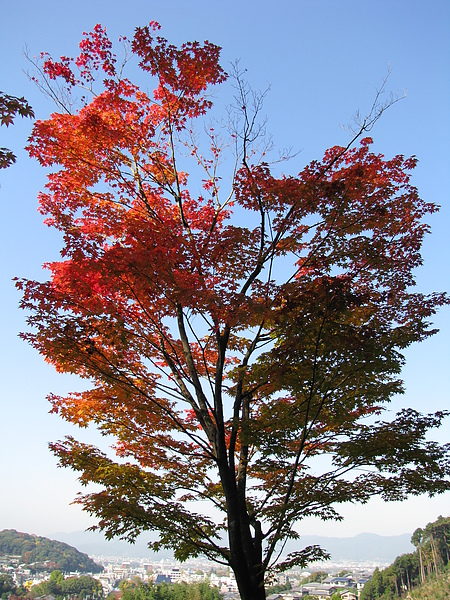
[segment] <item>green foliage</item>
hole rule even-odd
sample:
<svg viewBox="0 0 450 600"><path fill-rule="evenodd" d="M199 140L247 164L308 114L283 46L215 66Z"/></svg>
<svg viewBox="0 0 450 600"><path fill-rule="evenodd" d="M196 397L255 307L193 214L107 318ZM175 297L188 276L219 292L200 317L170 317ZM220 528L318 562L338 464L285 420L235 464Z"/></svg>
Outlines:
<svg viewBox="0 0 450 600"><path fill-rule="evenodd" d="M268 586L266 589L266 594L268 595L284 591L291 590L292 588L291 584L288 582L285 584L279 584Z"/></svg>
<svg viewBox="0 0 450 600"><path fill-rule="evenodd" d="M56 598L66 598L69 596L73 598L82 599L89 597L92 598L103 598L103 593L101 584L98 580L86 575L78 577L70 577L65 579L61 571L57 570L52 572L49 580L41 583L33 587L30 592L29 597L33 599L45 595L50 594Z"/></svg>
<svg viewBox="0 0 450 600"><path fill-rule="evenodd" d="M329 575L326 571L315 571L308 576L303 579L302 580L302 584L310 583L315 582L320 582Z"/></svg>
<svg viewBox="0 0 450 600"><path fill-rule="evenodd" d="M422 585L411 591L411 596L412 600L448 600L450 597L450 569L447 567L442 574L427 581Z"/></svg>
<svg viewBox="0 0 450 600"><path fill-rule="evenodd" d="M121 600L220 600L221 596L216 586L212 587L206 582L192 584L180 583L171 584L163 583L158 585L142 583L122 586L122 591Z"/></svg>
<svg viewBox="0 0 450 600"><path fill-rule="evenodd" d="M69 572L73 571L99 573L104 568L96 563L85 554L80 552L75 548L64 543L46 538L19 532L12 530L4 530L0 532L0 554L20 555L22 562L28 565L33 570L38 570L43 567L44 562L51 564L45 568L58 569L64 572Z"/></svg>
<svg viewBox="0 0 450 600"><path fill-rule="evenodd" d="M426 588L444 571L448 573L448 568L450 553L450 518L444 518L440 516L436 521L428 524L425 529L417 528L410 541L418 548L414 553L404 554L396 558L393 564L387 568L382 570L376 569L371 580L367 582L361 593L360 600L376 600L380 599L387 600L404 596L406 592L411 593L421 588ZM427 597L435 599L435 595L431 594ZM449 598L444 594L443 598Z"/></svg>
<svg viewBox="0 0 450 600"><path fill-rule="evenodd" d="M2 598L6 598L8 594L15 591L15 586L14 582L10 576L6 574L0 574L0 595Z"/></svg>
<svg viewBox="0 0 450 600"><path fill-rule="evenodd" d="M399 588L397 581L397 575L393 564L391 566L381 571L377 568L375 570L371 580L366 583L360 595L360 600L376 600L381 599L386 600L397 597L400 597L401 588Z"/></svg>

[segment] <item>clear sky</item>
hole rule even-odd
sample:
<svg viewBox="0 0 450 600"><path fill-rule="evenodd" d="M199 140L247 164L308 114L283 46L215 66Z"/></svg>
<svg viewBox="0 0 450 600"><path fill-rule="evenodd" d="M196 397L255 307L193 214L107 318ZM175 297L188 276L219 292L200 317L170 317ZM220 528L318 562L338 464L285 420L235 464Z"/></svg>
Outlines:
<svg viewBox="0 0 450 600"><path fill-rule="evenodd" d="M367 112L387 70L392 69L387 90L408 94L387 112L372 131L376 150L389 157L395 154L416 155L420 160L413 179L424 199L442 205L441 212L429 220L433 232L423 247L424 266L417 273L418 289L423 292L450 290L450 226L449 161L450 117L450 3L446 0L326 0L241 0L237 1L113 0L39 0L0 0L0 91L26 97L42 120L54 109L29 82L23 71L28 67L22 51L27 46L31 55L48 50L54 57L76 54L81 34L100 22L114 41L122 34L131 38L135 27L156 19L162 26L162 34L174 43L209 40L221 46L223 67L238 58L254 88L272 87L264 108L275 144L301 151L286 167L294 174L313 158L321 158L326 147L347 143L348 133L339 126L351 122L355 111ZM78 384L73 379L57 376L39 355L16 336L25 327L24 316L18 308L19 295L10 280L15 276L41 278L41 263L58 257L58 236L43 225L37 211L37 193L45 185L45 173L22 149L32 128L31 120L17 121L13 127L0 129L0 145L13 149L19 158L11 169L0 171L0 209L2 234L0 238L0 333L0 526L43 535L81 530L91 524L90 518L70 503L80 488L73 472L59 469L46 444L73 432L68 425L48 413L47 392L66 392ZM365 531L386 535L410 532L441 515L450 515L450 493L437 498L419 497L403 503L386 504L375 500L362 507L344 507L345 521L335 524L306 521L299 530L306 534L349 536ZM441 331L437 336L408 351L404 376L407 393L393 403L394 410L406 405L427 412L450 407L450 309L442 310L434 321ZM450 441L450 422L435 435L441 443ZM95 433L87 431L80 435L86 442L95 439Z"/></svg>

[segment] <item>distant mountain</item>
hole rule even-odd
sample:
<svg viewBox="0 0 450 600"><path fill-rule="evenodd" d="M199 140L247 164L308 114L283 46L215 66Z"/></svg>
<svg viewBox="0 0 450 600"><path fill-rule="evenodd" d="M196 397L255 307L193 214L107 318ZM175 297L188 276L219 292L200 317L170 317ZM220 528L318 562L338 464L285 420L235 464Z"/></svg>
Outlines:
<svg viewBox="0 0 450 600"><path fill-rule="evenodd" d="M139 536L134 544L119 539L107 540L102 533L87 531L79 531L77 532L67 533L61 532L53 533L52 537L72 545L78 548L91 556L110 556L134 558L146 558L158 560L165 558L172 558L174 554L170 551L163 551L156 553L150 551L147 544L152 539L157 539L149 534Z"/></svg>
<svg viewBox="0 0 450 600"><path fill-rule="evenodd" d="M34 535L20 532L11 529L0 531L0 554L21 556L21 562L26 564L33 570L37 570L45 568L52 570L58 569L64 572L69 572L73 571L97 573L102 571L103 567L97 564L85 554L81 553L75 548L65 543Z"/></svg>
<svg viewBox="0 0 450 600"><path fill-rule="evenodd" d="M303 547L310 545L317 544L329 552L333 561L342 561L340 560L380 563L390 563L399 555L414 551L414 547L410 542L411 534L405 534L393 536L382 536L370 533L363 533L356 536L343 538L316 536L301 536L300 542L291 542L288 546L287 551L291 551L298 548L299 544Z"/></svg>
<svg viewBox="0 0 450 600"><path fill-rule="evenodd" d="M315 536L302 536L298 542L288 542L285 553L311 545L317 544L330 552L333 561L345 560L350 561L371 562L383 564L392 562L398 555L413 551L414 547L410 543L411 534L406 534L394 536L382 536L368 533L364 533L356 536L343 538ZM147 542L152 539L150 535L141 535L133 545L120 540L106 540L102 534L97 532L85 532L51 534L55 538L75 546L90 555L101 556L114 556L135 558L140 557L160 560L164 558L172 558L172 553L168 551L155 554L148 549Z"/></svg>

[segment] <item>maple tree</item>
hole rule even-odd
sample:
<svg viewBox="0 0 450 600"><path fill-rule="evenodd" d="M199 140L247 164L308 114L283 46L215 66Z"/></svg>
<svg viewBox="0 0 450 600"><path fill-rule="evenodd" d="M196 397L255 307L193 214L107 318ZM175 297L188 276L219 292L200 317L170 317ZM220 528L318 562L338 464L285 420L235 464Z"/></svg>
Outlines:
<svg viewBox="0 0 450 600"><path fill-rule="evenodd" d="M242 599L265 598L264 579L270 568L283 569L327 556L325 551L315 545L281 558L286 540L299 538L295 525L307 516L339 520L337 506L344 502L366 502L373 494L398 501L410 494L443 492L449 488L449 448L427 439L428 430L439 426L446 412L423 416L410 408L382 419L391 398L402 391L401 371L404 348L435 333L428 319L447 301L444 294L413 293L414 271L421 263L420 246L428 227L422 219L438 208L421 200L409 179L417 160L400 156L389 159L370 151L371 139L362 136L380 113L368 118L347 147L334 147L295 176L275 174L259 146L258 113L262 97L253 95L236 73L237 104L228 142L219 128L205 128L205 151L200 150L198 125L212 107L209 89L228 79L219 64L219 48L211 43L187 43L177 48L160 36L155 22L137 30L120 65L105 30L99 25L82 39L79 57L56 60L43 53L38 84L57 101L60 111L35 124L28 151L45 167L51 167L46 189L38 198L47 224L63 232L62 259L47 264L48 281L18 280L31 329L22 335L60 372L76 374L90 382L88 389L65 396L50 395L52 411L82 428L93 422L103 434L115 436L114 455L70 437L50 445L62 464L78 472L80 483L98 485L77 499L108 537L119 536L132 541L143 531L156 531L160 536L149 544L153 549L173 548L177 559L202 555L233 568ZM152 96L123 76L124 64L135 58L155 88ZM220 168L231 168L228 186L220 176ZM84 90L80 106L75 105L77 90ZM224 159L231 147L235 160Z"/></svg>
<svg viewBox="0 0 450 600"><path fill-rule="evenodd" d="M34 113L31 107L25 98L12 96L4 93L0 91L0 126L4 126L9 127L13 122L16 115L18 114L22 117L34 118ZM0 147L0 169L6 168L12 165L16 160L15 154L9 149L4 147Z"/></svg>

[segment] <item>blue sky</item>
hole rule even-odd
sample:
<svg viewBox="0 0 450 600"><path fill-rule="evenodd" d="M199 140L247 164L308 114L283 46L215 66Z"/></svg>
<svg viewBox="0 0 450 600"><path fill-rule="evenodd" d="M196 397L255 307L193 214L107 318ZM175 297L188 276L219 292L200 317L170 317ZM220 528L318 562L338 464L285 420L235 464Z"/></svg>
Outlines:
<svg viewBox="0 0 450 600"><path fill-rule="evenodd" d="M301 152L285 167L294 174L313 158L320 158L327 147L348 142L348 133L339 126L351 122L355 111L367 112L386 72L392 70L387 87L393 94L407 92L406 98L387 111L372 132L375 150L388 156L416 154L420 161L412 180L425 200L440 203L442 211L429 220L433 232L423 247L424 266L417 273L418 290L426 292L450 289L450 197L449 191L450 3L446 1L385 0L235 1L133 1L1 1L0 33L0 90L29 99L37 118L45 119L54 108L23 75L28 66L22 52L27 45L31 55L47 50L54 56L75 54L82 32L102 23L114 41L122 34L132 37L134 28L155 19L162 24L162 34L174 43L207 39L221 46L223 67L238 58L254 88L272 87L264 108L275 144ZM74 473L56 468L56 461L47 449L47 443L73 432L67 425L48 413L46 393L68 391L78 384L73 379L59 377L17 335L24 327L24 316L18 309L19 296L10 280L15 276L41 278L41 263L58 257L59 237L43 225L35 197L45 184L45 173L22 149L33 125L29 119L0 130L0 145L13 149L19 157L15 166L0 172L1 249L0 254L1 333L0 358L1 379L0 402L0 527L47 535L60 531L77 531L90 525L90 519L70 503L79 489ZM393 409L410 406L426 412L449 406L450 372L450 309L442 310L434 321L441 331L436 337L408 351L404 376L407 393L393 403ZM396 505L374 500L365 506L344 508L344 523L324 524L307 520L300 530L306 534L353 535L366 530L384 535L409 532L442 514L449 514L450 493L435 499L421 497ZM450 440L450 423L435 434L442 443ZM86 431L81 437L90 442L96 434Z"/></svg>

